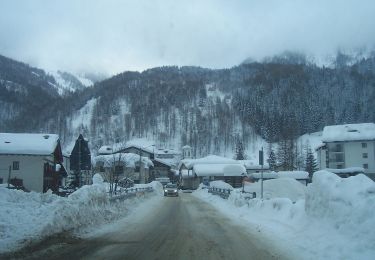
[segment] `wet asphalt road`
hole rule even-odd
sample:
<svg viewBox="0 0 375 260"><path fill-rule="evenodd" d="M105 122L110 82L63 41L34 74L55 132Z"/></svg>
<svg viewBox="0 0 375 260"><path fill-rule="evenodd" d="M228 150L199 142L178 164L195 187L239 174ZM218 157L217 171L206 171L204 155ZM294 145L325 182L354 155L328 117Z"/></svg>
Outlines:
<svg viewBox="0 0 375 260"><path fill-rule="evenodd" d="M207 203L201 201L190 194L180 193L180 197L166 197L160 202L160 206L156 208L146 216L133 223L119 222L115 229L89 238L79 239L67 236L62 236L51 238L38 245L29 248L21 254L16 255L13 259L62 259L66 260L83 259L201 259L283 259L278 255L266 251L267 245L261 245L257 238L230 223L228 219L223 216Z"/></svg>

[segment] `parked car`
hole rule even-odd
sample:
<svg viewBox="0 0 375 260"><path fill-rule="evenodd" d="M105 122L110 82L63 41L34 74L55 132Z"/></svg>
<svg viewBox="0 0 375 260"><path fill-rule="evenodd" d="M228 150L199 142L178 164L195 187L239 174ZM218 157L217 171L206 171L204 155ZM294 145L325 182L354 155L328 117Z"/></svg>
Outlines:
<svg viewBox="0 0 375 260"><path fill-rule="evenodd" d="M176 184L167 184L166 186L165 184L164 191L164 196L176 196L180 195L178 193L178 188Z"/></svg>

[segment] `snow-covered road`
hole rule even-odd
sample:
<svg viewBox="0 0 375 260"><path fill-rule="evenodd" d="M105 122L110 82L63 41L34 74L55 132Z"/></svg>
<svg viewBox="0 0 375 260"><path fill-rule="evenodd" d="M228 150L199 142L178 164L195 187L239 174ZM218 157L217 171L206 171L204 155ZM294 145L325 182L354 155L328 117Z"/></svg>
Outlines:
<svg viewBox="0 0 375 260"><path fill-rule="evenodd" d="M137 208L132 215L101 228L80 239L75 239L71 237L58 237L45 241L41 244L24 250L22 255L16 255L20 258L35 259L284 259L279 252L275 252L275 247L269 244L262 244L258 238L245 232L211 206L191 194L181 193L179 198L156 196Z"/></svg>

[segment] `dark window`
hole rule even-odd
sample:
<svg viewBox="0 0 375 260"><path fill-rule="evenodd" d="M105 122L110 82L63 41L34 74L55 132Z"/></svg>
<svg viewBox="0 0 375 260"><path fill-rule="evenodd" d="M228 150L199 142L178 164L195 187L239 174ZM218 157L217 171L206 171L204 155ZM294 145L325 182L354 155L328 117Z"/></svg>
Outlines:
<svg viewBox="0 0 375 260"><path fill-rule="evenodd" d="M13 170L19 170L19 161L13 161Z"/></svg>
<svg viewBox="0 0 375 260"><path fill-rule="evenodd" d="M99 166L99 172L105 172L104 166Z"/></svg>
<svg viewBox="0 0 375 260"><path fill-rule="evenodd" d="M336 147L335 152L342 152L343 151L343 147L342 144L336 144Z"/></svg>
<svg viewBox="0 0 375 260"><path fill-rule="evenodd" d="M122 174L124 170L124 167L122 166L115 166L115 174Z"/></svg>
<svg viewBox="0 0 375 260"><path fill-rule="evenodd" d="M363 168L366 169L368 169L368 164L363 164Z"/></svg>
<svg viewBox="0 0 375 260"><path fill-rule="evenodd" d="M339 164L337 165L337 169L342 169L343 167L343 165Z"/></svg>
<svg viewBox="0 0 375 260"><path fill-rule="evenodd" d="M3 184L3 178L0 178L0 184Z"/></svg>
<svg viewBox="0 0 375 260"><path fill-rule="evenodd" d="M368 158L368 153L363 153L362 156L364 158Z"/></svg>
<svg viewBox="0 0 375 260"><path fill-rule="evenodd" d="M367 148L367 143L362 143L362 148Z"/></svg>

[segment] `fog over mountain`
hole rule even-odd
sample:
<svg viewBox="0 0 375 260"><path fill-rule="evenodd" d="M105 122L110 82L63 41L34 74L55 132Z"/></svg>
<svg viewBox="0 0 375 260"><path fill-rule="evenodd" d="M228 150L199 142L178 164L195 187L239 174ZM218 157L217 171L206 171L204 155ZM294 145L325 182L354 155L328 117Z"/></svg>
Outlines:
<svg viewBox="0 0 375 260"><path fill-rule="evenodd" d="M250 57L257 61L279 54L286 50L301 52L323 62L336 54L339 49L346 52L360 49L366 52L373 49L375 42L373 11L375 10L375 2L371 0L356 1L352 0L312 1L278 0L264 1L240 0L236 1L214 0L198 0L184 1L164 0L150 1L146 0L134 1L104 0L95 1L83 0L50 1L36 0L31 1L13 0L5 0L0 3L1 14L0 19L0 50L1 54L46 70L60 70L81 74L85 72L104 73L111 75L128 70L143 70L159 66L171 65L184 66L197 65L210 68L226 68L238 65L246 58Z"/></svg>

